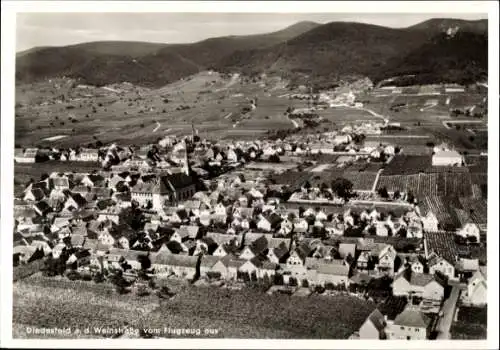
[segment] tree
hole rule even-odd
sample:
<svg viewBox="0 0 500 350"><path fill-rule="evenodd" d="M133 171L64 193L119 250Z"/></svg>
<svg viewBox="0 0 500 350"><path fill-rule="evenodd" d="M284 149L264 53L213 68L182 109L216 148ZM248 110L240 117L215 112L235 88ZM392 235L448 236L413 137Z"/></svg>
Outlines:
<svg viewBox="0 0 500 350"><path fill-rule="evenodd" d="M269 157L269 161L273 163L279 163L280 161L280 159L278 155L274 154Z"/></svg>
<svg viewBox="0 0 500 350"><path fill-rule="evenodd" d="M377 191L379 195L379 196L385 199L388 199L389 197L389 195L386 187L385 186L381 188Z"/></svg>
<svg viewBox="0 0 500 350"><path fill-rule="evenodd" d="M307 288L309 287L309 283L307 279L303 279L302 282L302 287Z"/></svg>
<svg viewBox="0 0 500 350"><path fill-rule="evenodd" d="M293 277L289 277L289 281L288 281L289 286L297 286L298 284L297 280Z"/></svg>
<svg viewBox="0 0 500 350"><path fill-rule="evenodd" d="M401 195L399 190L396 190L393 194L393 199L395 199L395 200L400 198L400 194Z"/></svg>
<svg viewBox="0 0 500 350"><path fill-rule="evenodd" d="M121 221L129 225L133 230L137 231L141 230L144 226L145 222L145 217L143 212L139 209L135 203L130 207L124 208L119 215L120 221Z"/></svg>
<svg viewBox="0 0 500 350"><path fill-rule="evenodd" d="M415 201L415 197L411 191L409 191L407 195L407 202L412 203L416 202Z"/></svg>
<svg viewBox="0 0 500 350"><path fill-rule="evenodd" d="M350 181L344 178L337 178L332 182L331 187L333 191L337 196L342 198L347 201L352 195L352 191L353 185Z"/></svg>
<svg viewBox="0 0 500 350"><path fill-rule="evenodd" d="M104 276L102 272L98 272L94 275L93 279L94 283L101 283L105 281L105 280Z"/></svg>
<svg viewBox="0 0 500 350"><path fill-rule="evenodd" d="M284 280L282 275L278 273L276 275L275 273L274 280L274 284L278 285L282 285L284 284Z"/></svg>
<svg viewBox="0 0 500 350"><path fill-rule="evenodd" d="M151 261L148 255L139 255L138 258L138 260L141 265L141 270L145 271L151 268Z"/></svg>

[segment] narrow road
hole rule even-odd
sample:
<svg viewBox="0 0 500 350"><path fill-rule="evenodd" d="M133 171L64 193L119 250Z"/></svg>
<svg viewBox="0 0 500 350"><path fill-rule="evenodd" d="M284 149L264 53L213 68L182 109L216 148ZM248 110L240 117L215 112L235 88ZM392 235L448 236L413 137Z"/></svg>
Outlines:
<svg viewBox="0 0 500 350"><path fill-rule="evenodd" d="M153 131L153 133L157 131L161 126L162 125L158 122L156 122L157 126L156 127Z"/></svg>
<svg viewBox="0 0 500 350"><path fill-rule="evenodd" d="M375 193L376 189L379 179L381 172L382 174L383 169L380 169L377 173L376 177L373 184L371 191L373 193Z"/></svg>
<svg viewBox="0 0 500 350"><path fill-rule="evenodd" d="M430 104L426 106L425 106L419 110L422 112L426 110L434 107L438 105L438 102L434 102Z"/></svg>
<svg viewBox="0 0 500 350"><path fill-rule="evenodd" d="M404 202L394 202L386 201L388 202L382 201L362 200L353 200L349 202L353 205L356 204L376 205L382 205L395 206L399 206L412 207L412 204Z"/></svg>
<svg viewBox="0 0 500 350"><path fill-rule="evenodd" d="M383 120L385 124L387 124L389 123L389 119L379 114L372 110L365 107L359 107L361 108L356 108L354 109L363 110L369 113L375 117L376 117Z"/></svg>
<svg viewBox="0 0 500 350"><path fill-rule="evenodd" d="M456 308L456 306L460 293L460 288L457 286L453 286L452 290L448 299L444 303L442 308L443 316L439 319L436 330L438 332L437 339L450 339L450 330L453 320Z"/></svg>

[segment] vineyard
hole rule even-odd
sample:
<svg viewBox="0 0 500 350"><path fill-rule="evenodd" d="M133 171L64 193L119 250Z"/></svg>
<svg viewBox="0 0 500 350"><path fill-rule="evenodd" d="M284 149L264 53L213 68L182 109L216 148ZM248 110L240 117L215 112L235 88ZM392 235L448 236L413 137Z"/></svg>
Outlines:
<svg viewBox="0 0 500 350"><path fill-rule="evenodd" d="M439 190L438 183L438 174L417 174L413 175L402 175L380 176L376 189L385 188L390 192L400 191L401 192L411 192L415 195L420 197L428 195L434 196L438 194Z"/></svg>
<svg viewBox="0 0 500 350"><path fill-rule="evenodd" d="M34 275L14 284L13 307L13 321L15 334L26 336L22 331L23 326L84 328L89 327L122 327L126 325L137 328L205 328L220 329L217 337L250 338L320 338L345 339L359 328L374 307L372 303L348 295L328 296L313 295L293 304L288 295L268 295L252 289L245 289L240 291L183 285L177 289L177 294L171 299L160 299L154 295L140 297L133 293L122 295L117 294L112 285L45 277ZM166 282L170 286L170 279Z"/></svg>
<svg viewBox="0 0 500 350"><path fill-rule="evenodd" d="M475 223L479 225L486 224L487 222L487 201L482 199L476 199L469 197L460 197L459 200L462 208L469 216L471 220Z"/></svg>
<svg viewBox="0 0 500 350"><path fill-rule="evenodd" d="M377 175L377 172L361 172L344 172L343 177L347 179L353 183L353 190L358 191L370 191L372 188Z"/></svg>
<svg viewBox="0 0 500 350"><path fill-rule="evenodd" d="M438 184L438 191L440 195L449 196L465 197L472 196L472 186L471 177L469 173L439 173Z"/></svg>
<svg viewBox="0 0 500 350"><path fill-rule="evenodd" d="M479 339L487 339L487 308L469 307L462 306L459 307L457 321L453 323L450 330L452 339L462 339L466 340Z"/></svg>
<svg viewBox="0 0 500 350"><path fill-rule="evenodd" d="M429 211L435 214L439 223L443 227L451 226L452 227L458 227L460 222L456 216L455 212L452 210L448 204L446 204L443 198L439 196L424 196L419 204L422 215L426 215Z"/></svg>
<svg viewBox="0 0 500 350"><path fill-rule="evenodd" d="M416 174L424 171L432 166L432 160L430 155L396 155L391 162L387 164L384 170L384 175L407 175Z"/></svg>
<svg viewBox="0 0 500 350"><path fill-rule="evenodd" d="M211 325L221 325L224 337L253 337L264 338L271 337L277 333L287 333L290 337L299 338L345 339L359 328L373 308L372 304L353 297L340 295L333 297L314 295L294 303L290 301L290 296L277 294L269 295L246 289L237 292L228 290L201 287L194 289L190 289L180 295L174 300L163 303L160 308L148 316L148 321L152 326L163 325L165 321L165 315L179 315L188 316L191 323L207 322ZM235 334L233 329L245 330L245 333Z"/></svg>

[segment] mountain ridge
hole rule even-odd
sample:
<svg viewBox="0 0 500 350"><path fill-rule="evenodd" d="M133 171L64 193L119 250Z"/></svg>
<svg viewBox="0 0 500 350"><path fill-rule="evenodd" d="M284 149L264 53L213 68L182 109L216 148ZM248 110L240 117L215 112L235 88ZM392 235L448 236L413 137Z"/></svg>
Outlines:
<svg viewBox="0 0 500 350"><path fill-rule="evenodd" d="M241 72L249 75L263 72L295 77L306 77L311 80L329 80L352 74L370 77L375 80L387 78L387 74L414 72L419 70L428 75L426 80L464 80L466 74L472 77L481 76L487 69L487 20L469 21L453 19L431 19L406 28L394 28L355 22L332 22L323 24L307 21L299 22L276 32L239 36L228 36L205 39L191 44L170 44L124 41L100 41L60 47L43 47L37 50L29 49L17 54L16 61L16 80L22 83L63 75L80 79L85 83L103 85L125 81L147 86L160 86L206 69L214 69L226 72ZM454 30L447 42L438 42L436 38L445 37L450 28ZM429 54L438 63L434 65L428 58ZM449 52L438 48L445 43ZM460 63L462 58L475 64ZM433 64L432 74L425 67ZM462 74L457 67L468 67ZM411 56L418 57L421 63L415 61ZM469 45L475 50L465 50Z"/></svg>

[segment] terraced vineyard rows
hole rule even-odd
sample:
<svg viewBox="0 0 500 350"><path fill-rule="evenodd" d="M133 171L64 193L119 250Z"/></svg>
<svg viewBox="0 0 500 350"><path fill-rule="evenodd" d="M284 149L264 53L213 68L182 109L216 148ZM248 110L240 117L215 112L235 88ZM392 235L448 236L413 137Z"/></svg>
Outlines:
<svg viewBox="0 0 500 350"><path fill-rule="evenodd" d="M394 191L407 192L411 191L414 194L419 196L436 195L438 194L438 174L425 174L408 175L401 175L381 176L377 185L377 189L386 187L389 192L396 192Z"/></svg>

